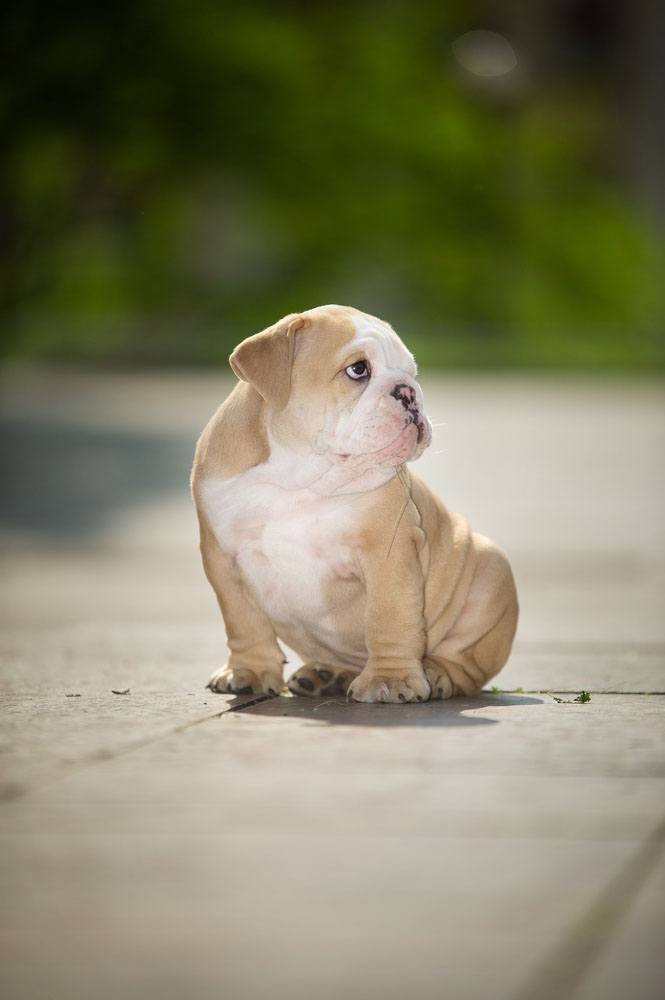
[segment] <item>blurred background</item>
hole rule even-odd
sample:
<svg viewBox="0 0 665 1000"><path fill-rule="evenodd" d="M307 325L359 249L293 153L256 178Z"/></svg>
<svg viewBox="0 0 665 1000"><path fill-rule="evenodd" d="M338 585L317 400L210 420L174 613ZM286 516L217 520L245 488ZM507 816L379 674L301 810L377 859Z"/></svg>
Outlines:
<svg viewBox="0 0 665 1000"><path fill-rule="evenodd" d="M296 1L118 0L112 4L27 2L5 9L1 59L3 136L1 235L4 355L12 358L141 365L221 365L236 342L285 313L330 301L351 304L391 320L425 367L653 370L665 361L665 115L664 6L655 0L468 0Z"/></svg>

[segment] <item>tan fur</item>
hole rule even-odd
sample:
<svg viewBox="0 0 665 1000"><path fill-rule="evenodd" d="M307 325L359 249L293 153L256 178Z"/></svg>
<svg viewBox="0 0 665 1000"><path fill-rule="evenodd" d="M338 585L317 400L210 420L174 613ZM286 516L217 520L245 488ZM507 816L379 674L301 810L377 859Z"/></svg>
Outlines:
<svg viewBox="0 0 665 1000"><path fill-rule="evenodd" d="M295 336L305 323L304 319L294 314L284 318L277 324L245 340L234 350L229 359L231 367L239 379L252 385L263 399L274 404L279 410L285 406L290 394L292 365L293 361Z"/></svg>
<svg viewBox="0 0 665 1000"><path fill-rule="evenodd" d="M377 664L369 673L365 670L354 683L352 693L375 696L381 680L388 683L394 673L404 679L404 666L410 662L412 677L421 680L420 665L434 697L448 697L454 694L474 694L506 664L517 624L518 608L514 582L506 555L485 537L471 531L462 515L450 513L419 479L409 473L401 480L397 478L381 490L380 506L368 512L363 540L366 566L368 663ZM397 518L405 505L389 555L390 541L384 528Z"/></svg>
<svg viewBox="0 0 665 1000"><path fill-rule="evenodd" d="M327 694L346 690L360 701L409 701L476 693L507 661L516 627L518 611L514 582L507 558L491 541L470 531L464 517L450 513L422 482L399 465L379 487L324 501L326 513L340 505L348 522L340 534L340 551L346 554L340 565L331 565L322 590L327 619L334 624L325 639L308 634L306 621L273 622L262 608L261 601L232 556L221 548L203 502L205 483L227 481L268 461L274 435L305 459L316 445L317 416L350 389L343 379L331 379L329 360L335 355L347 362L343 351L354 341L353 317L364 315L343 307L324 307L288 317L240 345L232 355L233 368L242 379L208 424L197 447L191 484L200 522L202 562L225 619L230 654L227 666L211 678L212 690L276 692L282 688L283 653L277 641L280 637L307 661L288 683L297 694ZM351 650L364 649L361 659Z"/></svg>

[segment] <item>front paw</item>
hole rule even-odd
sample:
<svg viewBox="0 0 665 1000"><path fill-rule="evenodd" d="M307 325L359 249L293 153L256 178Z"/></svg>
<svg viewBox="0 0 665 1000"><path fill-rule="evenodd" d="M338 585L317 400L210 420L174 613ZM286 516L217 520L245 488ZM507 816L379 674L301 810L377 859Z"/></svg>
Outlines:
<svg viewBox="0 0 665 1000"><path fill-rule="evenodd" d="M232 667L228 665L213 673L206 687L216 693L230 693L238 695L255 694L266 694L275 696L279 694L283 687L283 678L281 672L274 670L257 670L245 667Z"/></svg>
<svg viewBox="0 0 665 1000"><path fill-rule="evenodd" d="M427 700L430 696L430 688L424 673L421 667L406 670L403 672L374 670L370 670L366 667L358 677L353 681L348 690L348 695L357 701L372 703L376 702L401 703Z"/></svg>

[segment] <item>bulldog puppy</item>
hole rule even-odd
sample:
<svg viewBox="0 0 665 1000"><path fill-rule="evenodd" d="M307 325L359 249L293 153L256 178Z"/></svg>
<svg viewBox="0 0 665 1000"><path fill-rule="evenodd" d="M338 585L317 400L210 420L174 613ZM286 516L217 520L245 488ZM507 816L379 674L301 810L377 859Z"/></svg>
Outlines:
<svg viewBox="0 0 665 1000"><path fill-rule="evenodd" d="M239 382L205 427L196 450L191 484L199 520L203 565L224 616L230 654L227 664L212 677L208 686L218 692L278 694L283 686L284 658L280 638L301 656L305 664L289 678L289 690L298 695L346 694L361 702L408 702L476 693L507 662L519 612L515 587L508 559L493 542L470 530L464 517L452 513L405 467L430 445L431 435L414 359L389 324L352 308L332 305L293 314L239 344L229 360Z"/></svg>

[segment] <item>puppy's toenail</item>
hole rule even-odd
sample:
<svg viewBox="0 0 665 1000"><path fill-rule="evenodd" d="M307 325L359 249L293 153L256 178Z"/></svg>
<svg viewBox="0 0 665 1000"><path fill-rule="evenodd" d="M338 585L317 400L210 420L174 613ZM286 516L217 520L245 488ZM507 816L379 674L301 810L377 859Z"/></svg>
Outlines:
<svg viewBox="0 0 665 1000"><path fill-rule="evenodd" d="M331 679L333 675L331 671L326 669L318 669L316 672L323 682L327 682Z"/></svg>
<svg viewBox="0 0 665 1000"><path fill-rule="evenodd" d="M406 701L405 695L404 694L400 692L398 695L399 700L402 702Z"/></svg>
<svg viewBox="0 0 665 1000"><path fill-rule="evenodd" d="M422 702L423 700L422 696L417 696L416 699L418 702Z"/></svg>
<svg viewBox="0 0 665 1000"><path fill-rule="evenodd" d="M273 696L277 696L277 692L274 688L270 687L268 689L268 693Z"/></svg>
<svg viewBox="0 0 665 1000"><path fill-rule="evenodd" d="M299 685L306 690L310 691L314 691L314 683L308 678L300 677L297 679Z"/></svg>

